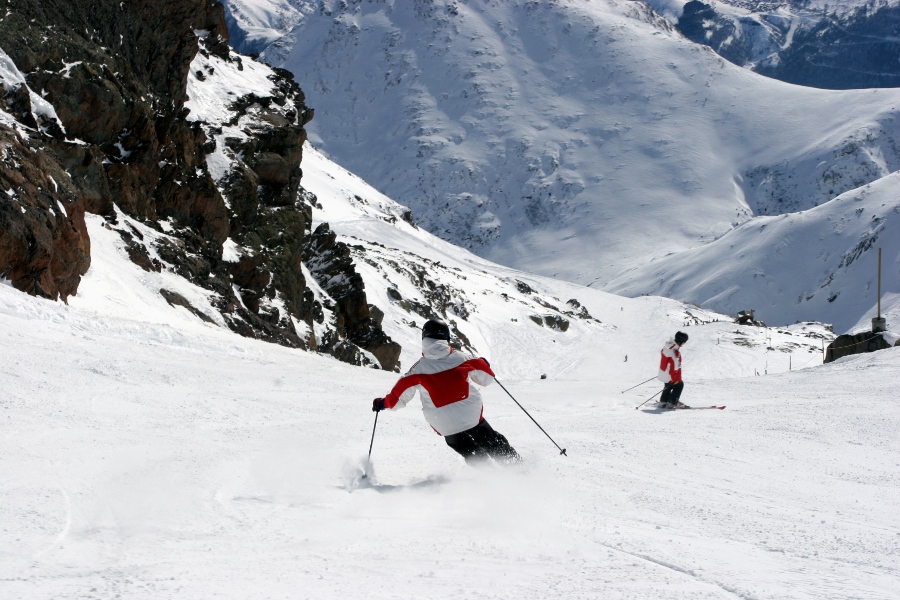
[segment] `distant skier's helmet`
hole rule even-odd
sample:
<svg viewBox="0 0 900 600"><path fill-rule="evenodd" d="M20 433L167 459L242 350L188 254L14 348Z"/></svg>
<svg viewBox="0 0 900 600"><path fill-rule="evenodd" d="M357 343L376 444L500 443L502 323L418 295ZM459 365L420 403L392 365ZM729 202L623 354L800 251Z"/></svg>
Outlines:
<svg viewBox="0 0 900 600"><path fill-rule="evenodd" d="M675 334L674 339L677 344L683 344L687 342L689 338L687 334L679 331Z"/></svg>
<svg viewBox="0 0 900 600"><path fill-rule="evenodd" d="M429 338L450 341L450 330L446 323L439 320L428 320L424 325L422 329L422 339Z"/></svg>

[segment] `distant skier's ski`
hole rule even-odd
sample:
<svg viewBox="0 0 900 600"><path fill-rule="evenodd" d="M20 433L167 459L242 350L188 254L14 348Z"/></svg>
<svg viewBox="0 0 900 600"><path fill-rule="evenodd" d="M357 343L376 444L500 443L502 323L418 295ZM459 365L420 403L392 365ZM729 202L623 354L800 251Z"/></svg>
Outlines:
<svg viewBox="0 0 900 600"><path fill-rule="evenodd" d="M725 405L716 405L700 407L693 407L685 406L677 408L669 408L661 403L657 403L654 407L658 409L661 409L669 411L684 410L690 410L713 409L723 410L726 408Z"/></svg>

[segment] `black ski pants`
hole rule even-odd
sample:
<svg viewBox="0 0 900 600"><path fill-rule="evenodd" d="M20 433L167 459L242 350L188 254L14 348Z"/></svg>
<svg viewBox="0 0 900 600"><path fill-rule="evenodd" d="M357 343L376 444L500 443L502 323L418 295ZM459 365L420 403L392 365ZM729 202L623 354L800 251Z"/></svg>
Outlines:
<svg viewBox="0 0 900 600"><path fill-rule="evenodd" d="M684 382L672 383L666 383L660 398L660 402L674 404L678 404L684 386Z"/></svg>
<svg viewBox="0 0 900 600"><path fill-rule="evenodd" d="M476 464L490 457L500 462L508 463L521 461L521 457L511 446L506 438L490 426L486 420L482 419L476 426L460 433L445 436L446 443L470 464Z"/></svg>

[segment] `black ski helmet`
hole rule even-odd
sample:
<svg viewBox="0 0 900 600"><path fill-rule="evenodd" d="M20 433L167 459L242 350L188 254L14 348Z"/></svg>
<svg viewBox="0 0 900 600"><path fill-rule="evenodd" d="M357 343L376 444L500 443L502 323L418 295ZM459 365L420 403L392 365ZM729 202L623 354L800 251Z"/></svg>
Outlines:
<svg viewBox="0 0 900 600"><path fill-rule="evenodd" d="M422 330L422 339L429 338L450 341L450 330L446 323L439 320L431 319L424 324Z"/></svg>
<svg viewBox="0 0 900 600"><path fill-rule="evenodd" d="M680 331L676 333L674 337L674 341L678 344L683 344L687 342L689 338L689 336L685 333L684 333Z"/></svg>

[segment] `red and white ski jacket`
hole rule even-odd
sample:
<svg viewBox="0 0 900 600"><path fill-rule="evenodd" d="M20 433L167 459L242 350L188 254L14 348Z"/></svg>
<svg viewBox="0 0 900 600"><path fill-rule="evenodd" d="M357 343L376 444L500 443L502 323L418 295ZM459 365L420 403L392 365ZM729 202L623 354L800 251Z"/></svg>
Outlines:
<svg viewBox="0 0 900 600"><path fill-rule="evenodd" d="M681 369L682 361L681 355L678 344L675 343L674 339L670 339L661 351L661 358L659 374L657 378L664 383L678 383L682 381Z"/></svg>
<svg viewBox="0 0 900 600"><path fill-rule="evenodd" d="M488 385L494 381L494 374L487 362L481 358L470 358L464 353L452 350L447 341L425 338L423 342L423 357L397 383L384 400L385 408L394 410L404 407L419 391L425 420L442 436L452 435L474 427L480 422L483 410L481 393L471 384Z"/></svg>

